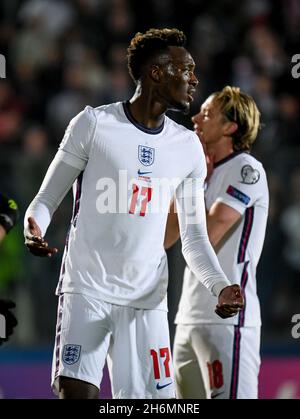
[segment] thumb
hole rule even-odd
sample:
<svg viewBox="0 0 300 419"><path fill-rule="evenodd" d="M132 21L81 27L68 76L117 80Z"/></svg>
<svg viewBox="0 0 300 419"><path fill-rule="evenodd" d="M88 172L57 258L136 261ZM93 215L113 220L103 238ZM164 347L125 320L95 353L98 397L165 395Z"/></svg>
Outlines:
<svg viewBox="0 0 300 419"><path fill-rule="evenodd" d="M241 289L240 286L236 285L233 287L234 293L234 297L236 301L236 302L243 303L244 301L243 294Z"/></svg>
<svg viewBox="0 0 300 419"><path fill-rule="evenodd" d="M33 217L29 217L28 219L28 223L29 227L31 233L35 235L40 235L41 233L40 229L35 220Z"/></svg>

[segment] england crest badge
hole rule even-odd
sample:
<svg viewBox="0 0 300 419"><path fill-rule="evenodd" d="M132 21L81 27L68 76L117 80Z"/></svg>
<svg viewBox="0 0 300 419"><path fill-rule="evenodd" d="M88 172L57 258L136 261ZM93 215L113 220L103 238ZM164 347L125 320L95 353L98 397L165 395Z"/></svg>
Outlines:
<svg viewBox="0 0 300 419"><path fill-rule="evenodd" d="M81 345L67 344L68 345L64 345L62 358L64 363L70 365L74 364L79 360L81 352Z"/></svg>
<svg viewBox="0 0 300 419"><path fill-rule="evenodd" d="M145 166L149 166L153 164L154 163L155 149L147 146L139 145L138 148L138 157L140 162Z"/></svg>

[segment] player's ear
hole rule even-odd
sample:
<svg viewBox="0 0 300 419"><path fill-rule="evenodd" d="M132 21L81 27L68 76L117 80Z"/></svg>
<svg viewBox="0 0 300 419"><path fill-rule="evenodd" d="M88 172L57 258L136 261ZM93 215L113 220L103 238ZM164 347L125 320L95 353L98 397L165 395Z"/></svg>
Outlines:
<svg viewBox="0 0 300 419"><path fill-rule="evenodd" d="M149 75L152 80L157 83L159 83L161 79L162 74L161 67L157 65L152 65L150 68Z"/></svg>
<svg viewBox="0 0 300 419"><path fill-rule="evenodd" d="M238 126L236 122L229 121L225 123L223 128L223 132L225 136L231 136L238 130Z"/></svg>

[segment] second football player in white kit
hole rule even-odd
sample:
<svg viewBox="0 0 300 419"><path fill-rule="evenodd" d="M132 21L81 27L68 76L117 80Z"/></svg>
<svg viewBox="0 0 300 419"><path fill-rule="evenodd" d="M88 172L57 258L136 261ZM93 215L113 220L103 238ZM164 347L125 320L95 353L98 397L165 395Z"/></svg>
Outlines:
<svg viewBox="0 0 300 419"><path fill-rule="evenodd" d="M227 86L220 92L216 92L205 101L199 113L194 116L195 130L203 143L213 168L212 173L208 180L205 195L208 234L223 270L233 282L240 284L245 300L245 306L237 317L222 320L213 312L216 300L196 278L189 268L185 270L182 294L177 315L175 321L177 325L174 346L174 361L178 395L181 398L257 398L260 361L260 330L261 322L259 301L256 290L256 268L263 246L267 219L269 198L266 175L261 163L249 154L252 145L256 138L259 125L259 112L253 99L238 88Z"/></svg>

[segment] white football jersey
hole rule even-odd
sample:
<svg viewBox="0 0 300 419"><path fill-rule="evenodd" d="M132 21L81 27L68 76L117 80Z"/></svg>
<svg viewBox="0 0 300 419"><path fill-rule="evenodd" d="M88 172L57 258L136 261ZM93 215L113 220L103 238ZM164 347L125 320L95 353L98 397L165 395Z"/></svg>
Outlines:
<svg viewBox="0 0 300 419"><path fill-rule="evenodd" d="M169 205L174 192L184 179L190 177L204 179L206 170L203 154L198 138L194 133L165 116L163 125L157 129L148 129L136 122L129 112L126 104L120 102L95 108L87 107L70 122L60 147L70 157L82 158L82 172L73 188L74 198L74 211L62 264L61 275L57 289L57 295L63 292L80 293L115 304L132 306L138 308L167 310L166 294L168 277L167 260L163 245Z"/></svg>
<svg viewBox="0 0 300 419"><path fill-rule="evenodd" d="M212 175L208 183L205 193L206 208L208 212L215 202L222 202L238 211L243 216L218 246L217 254L221 267L232 284L236 283L240 285L244 293L245 301L245 307L237 316L223 320L214 313L218 298L212 296L202 284L198 281L190 270L185 269L182 294L175 322L179 324L219 323L232 324L242 326L256 326L261 324L260 307L257 295L256 278L256 269L263 245L267 220L269 196L266 175L261 163L252 156L244 152L236 152L216 164Z"/></svg>

